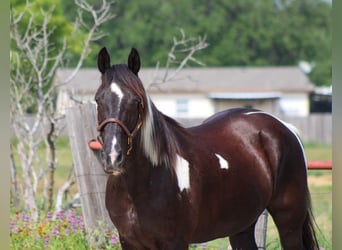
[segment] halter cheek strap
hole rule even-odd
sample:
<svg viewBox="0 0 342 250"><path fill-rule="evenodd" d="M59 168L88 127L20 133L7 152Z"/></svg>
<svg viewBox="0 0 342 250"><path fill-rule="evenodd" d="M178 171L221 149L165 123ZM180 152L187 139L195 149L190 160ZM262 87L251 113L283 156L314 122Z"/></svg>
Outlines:
<svg viewBox="0 0 342 250"><path fill-rule="evenodd" d="M120 120L116 118L108 118L101 122L97 127L97 129L99 133L99 138L101 138L100 134L104 127L109 123L115 123L119 125L127 135L127 142L128 148L126 154L127 155L129 155L133 147L132 142L133 142L133 138L141 127L142 125L142 116L141 114L144 107L143 103L141 100L139 107L140 107L139 111L139 115L137 123L133 131L130 131L124 123ZM102 139L100 142L102 143Z"/></svg>

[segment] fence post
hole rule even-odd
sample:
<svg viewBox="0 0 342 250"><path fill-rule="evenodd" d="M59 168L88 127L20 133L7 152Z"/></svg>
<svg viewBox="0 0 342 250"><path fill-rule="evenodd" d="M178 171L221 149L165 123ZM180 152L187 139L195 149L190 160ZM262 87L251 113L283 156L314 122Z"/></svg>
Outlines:
<svg viewBox="0 0 342 250"><path fill-rule="evenodd" d="M100 245L105 243L105 233L109 231L113 231L114 227L105 208L105 191L107 179L108 177L104 172L98 157L88 146L88 141L97 137L96 123L97 119L95 105L91 103L88 103L83 105L78 105L67 110L66 118L70 141L76 178L78 184L81 202L82 212L88 236L88 241L92 248L100 248ZM97 235L93 235L95 231Z"/></svg>
<svg viewBox="0 0 342 250"><path fill-rule="evenodd" d="M266 249L266 237L267 231L268 213L266 209L265 209L261 215L259 217L255 227L255 236L256 242L258 249Z"/></svg>

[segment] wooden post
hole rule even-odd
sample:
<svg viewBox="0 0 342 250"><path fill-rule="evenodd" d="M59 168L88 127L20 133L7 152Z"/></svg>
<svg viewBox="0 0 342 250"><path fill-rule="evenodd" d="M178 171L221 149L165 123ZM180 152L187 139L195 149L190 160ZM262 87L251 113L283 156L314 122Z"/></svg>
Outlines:
<svg viewBox="0 0 342 250"><path fill-rule="evenodd" d="M108 231L113 231L114 227L105 208L105 190L108 176L104 173L98 154L89 149L88 143L91 139L95 139L97 135L96 124L97 118L95 104L90 103L82 105L76 106L67 110L66 117L71 147L73 158L73 162L80 195L83 216L88 236L88 240L91 247L100 248L99 244L103 244L105 238L104 234ZM99 234L103 234L94 236L93 234L95 231Z"/></svg>
<svg viewBox="0 0 342 250"><path fill-rule="evenodd" d="M259 217L255 227L255 236L256 242L258 249L266 249L266 235L267 231L268 213L266 209L265 209L261 215Z"/></svg>

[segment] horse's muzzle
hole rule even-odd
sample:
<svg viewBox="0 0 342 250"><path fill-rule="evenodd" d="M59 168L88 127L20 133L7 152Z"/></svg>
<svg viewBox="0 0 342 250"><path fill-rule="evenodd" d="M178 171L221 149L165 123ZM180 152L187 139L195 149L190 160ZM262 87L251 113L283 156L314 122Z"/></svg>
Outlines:
<svg viewBox="0 0 342 250"><path fill-rule="evenodd" d="M102 151L102 160L104 172L105 172L108 174L112 174L116 171L122 171L122 168L124 160L124 155L121 153L123 152L113 153L108 154L104 152L106 151Z"/></svg>
<svg viewBox="0 0 342 250"><path fill-rule="evenodd" d="M112 174L117 173L122 171L122 167L124 160L124 155L121 150L120 152L116 152L106 153L104 149L103 144L98 140L92 139L94 140L89 141L88 144L89 148L94 151L100 152L100 156L103 167L104 172L108 174Z"/></svg>

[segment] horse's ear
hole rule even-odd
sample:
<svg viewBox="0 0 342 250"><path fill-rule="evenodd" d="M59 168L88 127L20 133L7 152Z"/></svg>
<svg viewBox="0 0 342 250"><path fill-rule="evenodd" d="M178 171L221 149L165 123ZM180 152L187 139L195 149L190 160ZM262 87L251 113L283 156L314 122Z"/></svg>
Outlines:
<svg viewBox="0 0 342 250"><path fill-rule="evenodd" d="M132 48L128 58L128 67L133 73L137 75L140 69L140 57L138 51L134 48Z"/></svg>
<svg viewBox="0 0 342 250"><path fill-rule="evenodd" d="M107 47L103 47L100 51L98 55L97 63L99 71L103 74L105 73L105 71L111 67L110 62L110 56L106 48Z"/></svg>

